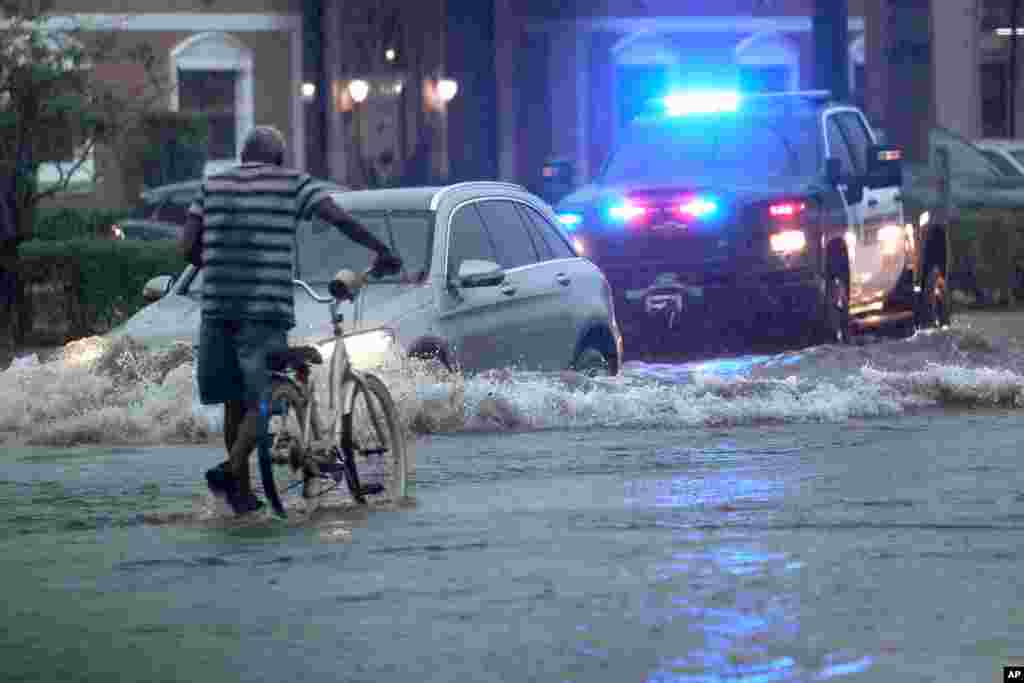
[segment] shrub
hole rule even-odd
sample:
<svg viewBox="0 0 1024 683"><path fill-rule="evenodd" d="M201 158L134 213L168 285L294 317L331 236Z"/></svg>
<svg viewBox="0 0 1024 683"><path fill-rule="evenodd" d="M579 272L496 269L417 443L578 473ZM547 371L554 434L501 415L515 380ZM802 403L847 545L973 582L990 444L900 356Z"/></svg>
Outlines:
<svg viewBox="0 0 1024 683"><path fill-rule="evenodd" d="M158 275L179 273L183 265L175 241L112 241L89 239L64 241L33 240L19 246L24 278L27 285L49 282L57 276L69 281L64 284L69 303L68 335L82 336L105 331L125 320L146 305L142 292L145 282Z"/></svg>
<svg viewBox="0 0 1024 683"><path fill-rule="evenodd" d="M951 228L950 241L954 261L958 270L962 270L972 263L978 287L982 290L991 293L1001 293L1003 299L1013 302L1014 292L1018 285L1018 271L1024 264L1024 237L1021 233L1024 223L1016 211L1004 209L986 209L964 210Z"/></svg>
<svg viewBox="0 0 1024 683"><path fill-rule="evenodd" d="M47 209L37 209L35 224L34 240L53 241L65 241L79 239L93 238L108 230L110 225L124 218L129 214L128 210L49 208Z"/></svg>

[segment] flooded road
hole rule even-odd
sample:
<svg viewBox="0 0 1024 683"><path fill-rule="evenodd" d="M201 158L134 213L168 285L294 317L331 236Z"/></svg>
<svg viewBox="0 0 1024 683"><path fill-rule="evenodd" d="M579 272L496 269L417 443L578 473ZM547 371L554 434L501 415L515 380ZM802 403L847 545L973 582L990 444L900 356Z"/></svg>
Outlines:
<svg viewBox="0 0 1024 683"><path fill-rule="evenodd" d="M992 339L954 330L905 340L676 365L633 364L620 380L592 383L578 377L496 373L470 380L390 382L415 441L415 503L402 509L356 510L342 497L304 523L229 519L206 495L201 472L221 458L215 422L192 406L189 360L116 349L83 362L81 349L55 362L0 373L0 427L8 439L0 448L0 548L4 681L281 681L585 681L589 682L996 681L1003 665L1024 653L1021 554L1024 543L1024 480L1020 473L1024 369L1019 352Z"/></svg>
<svg viewBox="0 0 1024 683"><path fill-rule="evenodd" d="M294 526L264 518L238 524L210 511L199 482L201 472L218 454L207 447L84 450L8 449L0 466L5 517L0 558L6 614L1 650L7 681L203 680L486 681L905 681L988 681L1024 644L1020 555L1024 542L1024 493L1018 473L1023 426L1014 412L987 411L976 414L926 414L882 422L782 427L432 436L419 440L415 507L364 514L339 507L310 525Z"/></svg>

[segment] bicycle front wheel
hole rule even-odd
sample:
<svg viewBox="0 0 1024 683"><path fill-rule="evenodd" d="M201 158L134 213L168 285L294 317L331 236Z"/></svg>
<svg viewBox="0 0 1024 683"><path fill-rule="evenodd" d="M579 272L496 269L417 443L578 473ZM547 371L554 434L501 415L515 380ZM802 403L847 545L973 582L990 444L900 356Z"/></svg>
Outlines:
<svg viewBox="0 0 1024 683"><path fill-rule="evenodd" d="M352 411L342 416L341 447L344 460L346 481L353 498L360 503L400 503L408 494L408 472L409 468L407 443L399 419L397 409L388 389L380 379L373 375L362 374L357 377L353 398Z"/></svg>
<svg viewBox="0 0 1024 683"><path fill-rule="evenodd" d="M278 515L284 516L287 512L310 507L309 489L316 477L310 466L308 457L309 445L305 443L303 434L306 406L298 390L288 383L280 382L274 385L271 392L271 413L268 430L269 446L268 450L258 449L259 468L262 487L259 491L266 497Z"/></svg>

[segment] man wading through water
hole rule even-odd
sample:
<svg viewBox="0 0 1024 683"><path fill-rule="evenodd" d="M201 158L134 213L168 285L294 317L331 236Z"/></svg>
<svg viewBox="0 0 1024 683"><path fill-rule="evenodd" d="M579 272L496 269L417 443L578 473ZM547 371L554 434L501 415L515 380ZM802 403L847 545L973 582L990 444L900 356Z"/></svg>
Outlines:
<svg viewBox="0 0 1024 683"><path fill-rule="evenodd" d="M359 244L378 252L374 269L382 275L400 271L401 261L387 246L328 198L331 187L302 172L283 167L286 148L283 136L273 127L257 127L248 135L242 148L241 165L205 179L192 206L179 244L182 255L204 271L197 374L201 401L204 405L224 403L224 437L229 460L206 472L207 485L215 495L226 497L237 515L255 511L263 506L250 487L249 456L267 430L269 407L261 405L271 381L266 359L271 352L287 349L287 333L295 324L293 308L294 236L298 221L312 212Z"/></svg>

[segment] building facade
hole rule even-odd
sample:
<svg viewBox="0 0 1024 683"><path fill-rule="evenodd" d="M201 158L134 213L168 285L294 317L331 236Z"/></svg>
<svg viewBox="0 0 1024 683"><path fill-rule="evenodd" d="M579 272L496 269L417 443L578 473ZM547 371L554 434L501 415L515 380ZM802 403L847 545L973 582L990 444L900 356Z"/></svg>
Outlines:
<svg viewBox="0 0 1024 683"><path fill-rule="evenodd" d="M304 73L304 35L303 8L300 0L175 0L171 1L57 0L53 22L68 22L96 32L115 31L119 44L128 47L139 44L150 45L158 59L157 69L166 77L166 106L172 110L201 112L209 116L210 138L208 172L236 161L244 135L255 124L275 125L288 137L292 164L306 166L306 106L301 91ZM139 184L123 177L128 165L116 149L97 149L94 162L84 166L81 175L88 176L94 170L96 182L73 182L74 191L58 198L62 205L124 207L136 201ZM97 76L121 83L144 83L147 74L141 64L101 64ZM43 181L60 161L54 160L39 171Z"/></svg>
<svg viewBox="0 0 1024 683"><path fill-rule="evenodd" d="M166 106L209 113L213 126L211 170L236 159L244 132L257 123L277 125L289 138L292 163L352 187L499 178L535 186L546 158L559 156L576 162L577 182L592 180L613 148L622 127L649 98L672 88L738 88L749 91L814 88L813 0L565 0L428 0L420 3L380 0L59 0L57 10L154 46L173 85ZM1024 90L1010 91L1011 71L1024 71L1011 60L1011 0L899 0L900 6L920 5L911 11L895 12L895 0L848 0L848 52L850 93L879 127L904 132L944 125L967 137L1016 135L1024 123ZM108 205L122 205L134 198L118 196L113 184L89 195ZM106 75L119 80L141 78L141 66L121 65ZM446 101L438 96L441 79L456 83L456 95ZM356 80L368 85L362 100L354 101L350 85ZM897 81L904 100L890 101L891 84ZM927 103L924 109L904 107L906 98ZM1024 28L1017 28L1020 55L1024 56ZM102 175L116 173L116 163Z"/></svg>
<svg viewBox="0 0 1024 683"><path fill-rule="evenodd" d="M619 131L649 100L674 88L768 91L810 89L814 87L813 0L724 0L716 3L670 0L577 2L575 8L563 3L553 12L551 3L496 0L496 51L499 121L499 173L502 178L533 183L547 156L570 158L576 161L578 183L593 178L615 144ZM849 79L854 99L863 99L865 73L864 17L860 2L851 0L849 10Z"/></svg>

